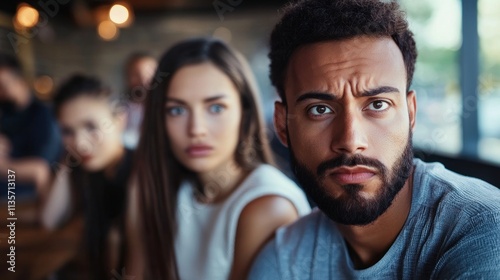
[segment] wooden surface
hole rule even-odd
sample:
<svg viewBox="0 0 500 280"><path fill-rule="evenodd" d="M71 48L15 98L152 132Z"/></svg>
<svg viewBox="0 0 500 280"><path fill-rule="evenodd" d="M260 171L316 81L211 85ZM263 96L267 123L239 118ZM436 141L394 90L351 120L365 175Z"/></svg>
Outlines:
<svg viewBox="0 0 500 280"><path fill-rule="evenodd" d="M15 232L15 273L8 270L10 266L7 262L9 257L7 255L10 251L12 244L8 244L9 230L7 216L7 205L3 201L0 205L0 279L5 280L15 279L30 280L36 280L45 279L75 257L79 249L83 230L83 223L82 219L73 219L60 229L51 232L44 229L36 223L37 215L37 211L35 203L31 202L16 202L16 219L17 217Z"/></svg>

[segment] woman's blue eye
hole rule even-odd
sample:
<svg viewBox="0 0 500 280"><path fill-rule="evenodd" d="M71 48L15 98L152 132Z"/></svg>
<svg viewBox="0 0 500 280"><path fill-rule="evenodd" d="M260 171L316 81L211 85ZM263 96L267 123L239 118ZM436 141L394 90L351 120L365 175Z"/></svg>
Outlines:
<svg viewBox="0 0 500 280"><path fill-rule="evenodd" d="M224 106L223 106L219 104L214 104L209 107L209 111L212 113L220 113L225 109Z"/></svg>
<svg viewBox="0 0 500 280"><path fill-rule="evenodd" d="M307 112L312 115L314 116L318 116L326 114L329 114L333 112L328 106L322 105L317 105L315 106L311 106L313 107L309 108Z"/></svg>
<svg viewBox="0 0 500 280"><path fill-rule="evenodd" d="M167 113L172 116L179 116L185 113L185 109L183 107L175 106L177 107L173 107L167 108Z"/></svg>

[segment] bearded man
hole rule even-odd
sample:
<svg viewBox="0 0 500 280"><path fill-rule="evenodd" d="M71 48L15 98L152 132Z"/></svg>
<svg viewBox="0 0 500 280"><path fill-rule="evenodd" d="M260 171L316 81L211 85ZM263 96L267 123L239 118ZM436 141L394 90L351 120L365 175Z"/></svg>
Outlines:
<svg viewBox="0 0 500 280"><path fill-rule="evenodd" d="M288 6L271 36L271 79L282 100L275 104L275 125L279 138L290 149L293 170L300 183L319 209L290 226L278 230L274 239L261 251L252 268L250 279L497 279L500 275L500 190L482 181L453 173L437 163L429 164L412 157L412 131L415 126L417 104L415 91L410 89L417 55L415 43L404 14L396 1L368 0L302 0Z"/></svg>

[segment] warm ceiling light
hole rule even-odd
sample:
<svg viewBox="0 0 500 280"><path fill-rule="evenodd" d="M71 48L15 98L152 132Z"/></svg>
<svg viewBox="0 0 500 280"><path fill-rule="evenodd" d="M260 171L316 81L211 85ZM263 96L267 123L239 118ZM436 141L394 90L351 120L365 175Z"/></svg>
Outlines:
<svg viewBox="0 0 500 280"><path fill-rule="evenodd" d="M40 94L45 95L47 95L51 93L54 87L54 83L52 78L50 76L46 75L42 75L35 80L34 85L35 90Z"/></svg>
<svg viewBox="0 0 500 280"><path fill-rule="evenodd" d="M98 33L101 38L108 41L117 38L119 30L118 29L114 23L110 21L103 21L99 24L98 29Z"/></svg>
<svg viewBox="0 0 500 280"><path fill-rule="evenodd" d="M27 4L24 3L20 5L19 4L16 16L16 21L22 26L28 28L34 27L38 22L39 18L39 13L36 9L32 7Z"/></svg>
<svg viewBox="0 0 500 280"><path fill-rule="evenodd" d="M129 10L124 5L118 4L114 4L111 8L109 12L109 16L110 20L117 24L122 24L126 22L129 18Z"/></svg>

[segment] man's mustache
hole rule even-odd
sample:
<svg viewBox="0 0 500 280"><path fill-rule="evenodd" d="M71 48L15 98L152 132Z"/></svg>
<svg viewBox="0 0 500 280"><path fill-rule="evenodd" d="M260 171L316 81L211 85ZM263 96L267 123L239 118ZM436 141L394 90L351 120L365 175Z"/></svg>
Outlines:
<svg viewBox="0 0 500 280"><path fill-rule="evenodd" d="M383 163L379 161L379 160L367 157L357 154L353 156L349 156L345 154L343 154L338 157L322 162L317 168L317 175L320 177L324 177L327 171L335 168L342 167L351 167L359 165L362 165L375 168L383 175L386 174L387 169Z"/></svg>

